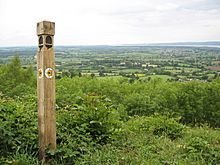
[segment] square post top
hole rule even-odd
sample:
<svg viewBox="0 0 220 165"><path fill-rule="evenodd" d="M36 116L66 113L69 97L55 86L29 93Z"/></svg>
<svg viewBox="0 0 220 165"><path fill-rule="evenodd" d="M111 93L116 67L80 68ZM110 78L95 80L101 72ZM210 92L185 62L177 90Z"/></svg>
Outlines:
<svg viewBox="0 0 220 165"><path fill-rule="evenodd" d="M37 25L37 33L38 37L40 35L53 35L51 36L55 35L55 24L54 22L46 21L41 21L43 22L38 22Z"/></svg>

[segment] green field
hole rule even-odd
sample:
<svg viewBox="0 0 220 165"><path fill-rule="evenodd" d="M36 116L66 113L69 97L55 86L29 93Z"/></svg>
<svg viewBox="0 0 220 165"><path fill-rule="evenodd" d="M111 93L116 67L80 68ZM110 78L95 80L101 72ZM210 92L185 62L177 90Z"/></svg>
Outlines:
<svg viewBox="0 0 220 165"><path fill-rule="evenodd" d="M172 76L164 75L153 75L149 76L143 77L143 79L151 77L149 78L154 79L161 79L163 81L167 81L169 79L173 79L173 77Z"/></svg>
<svg viewBox="0 0 220 165"><path fill-rule="evenodd" d="M0 103L0 164L7 165L68 165L72 164L101 165L125 165L129 164L158 165L220 165L220 106L219 102L220 94L220 81L218 71L208 70L207 66L218 65L213 62L220 53L219 49L214 48L144 47L92 47L58 47L56 56L57 60L56 91L56 106L57 148L55 152L49 151L50 145L46 148L46 163L38 159L39 152L38 139L38 112L36 86L37 82L34 56L29 55L34 51L27 48L21 48L21 57L14 57L7 51L0 51Z"/></svg>

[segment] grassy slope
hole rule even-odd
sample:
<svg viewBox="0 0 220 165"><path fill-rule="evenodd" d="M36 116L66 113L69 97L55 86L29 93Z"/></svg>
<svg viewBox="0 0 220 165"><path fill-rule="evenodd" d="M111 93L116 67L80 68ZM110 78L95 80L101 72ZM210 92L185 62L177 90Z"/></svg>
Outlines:
<svg viewBox="0 0 220 165"><path fill-rule="evenodd" d="M128 133L118 141L112 144L109 144L102 146L94 152L85 156L82 159L78 160L76 164L84 164L99 165L106 164L110 165L115 164L134 164L132 165L141 164L149 164L156 165L163 164L171 165L178 164L183 165L187 164L191 165L201 165L212 164L214 165L220 163L220 134L219 130L215 130L207 128L190 128L188 127L185 134L183 138L172 140L165 136L154 136L148 132L141 131Z"/></svg>

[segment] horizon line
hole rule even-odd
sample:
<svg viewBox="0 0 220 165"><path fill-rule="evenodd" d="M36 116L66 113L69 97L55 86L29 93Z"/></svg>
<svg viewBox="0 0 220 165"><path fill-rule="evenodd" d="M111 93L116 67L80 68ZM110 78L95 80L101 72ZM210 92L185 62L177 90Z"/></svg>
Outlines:
<svg viewBox="0 0 220 165"><path fill-rule="evenodd" d="M169 46L170 43L171 44L175 44L175 45L172 46L181 46L176 44L183 44L192 43L198 44L201 43L220 43L220 40L216 41L188 41L172 42L155 42L149 43L151 42L147 43L131 43L127 44L129 43L121 44L74 44L76 45L72 44L55 45L55 47L63 47L80 46L155 46L153 45L158 46ZM19 45L15 46L17 45L9 46L1 46L0 44L0 48L11 48L28 47L37 47L37 45L27 45L29 46L23 45ZM183 45L182 46L184 46L188 46L187 45ZM219 45L220 47L220 44ZM171 46L173 45L170 45Z"/></svg>

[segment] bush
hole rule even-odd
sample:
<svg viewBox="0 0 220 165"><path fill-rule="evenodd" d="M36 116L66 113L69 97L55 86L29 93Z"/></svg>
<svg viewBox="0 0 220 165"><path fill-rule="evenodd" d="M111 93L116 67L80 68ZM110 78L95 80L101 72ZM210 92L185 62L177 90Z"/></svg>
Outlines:
<svg viewBox="0 0 220 165"><path fill-rule="evenodd" d="M185 126L177 122L176 119L172 118L169 118L165 116L153 116L149 117L144 116L140 117L132 117L126 124L125 122L124 129L126 131L133 131L135 132L142 131L140 132L145 131L151 133L154 135L161 136L166 136L173 140L177 138L179 138L183 136L185 131Z"/></svg>
<svg viewBox="0 0 220 165"><path fill-rule="evenodd" d="M3 155L12 152L18 151L32 152L30 153L37 152L37 111L35 106L30 103L30 107L26 107L22 102L16 101L12 99L0 99L0 154Z"/></svg>
<svg viewBox="0 0 220 165"><path fill-rule="evenodd" d="M134 115L152 115L154 113L156 105L154 101L146 94L143 95L143 94L134 93L129 95L125 98L125 100L124 104L126 105L126 111L127 111L129 115L133 116Z"/></svg>
<svg viewBox="0 0 220 165"><path fill-rule="evenodd" d="M40 162L36 156L34 155L33 155L26 153L21 153L17 152L13 154L6 159L4 159L3 158L2 163L0 159L0 164L3 163L1 164L8 165L39 165L40 163Z"/></svg>
<svg viewBox="0 0 220 165"><path fill-rule="evenodd" d="M64 109L58 111L57 118L57 125L58 135L57 139L58 147L54 157L63 163L70 163L74 162L76 158L94 151L94 147L100 144L102 145L110 142L114 140L115 134L115 130L120 127L121 122L120 121L121 118L119 113L120 111L113 105L109 99L103 96L99 96L93 93L92 94L81 96L83 97L77 97L76 100L77 104L70 105Z"/></svg>
<svg viewBox="0 0 220 165"><path fill-rule="evenodd" d="M21 97L25 94L33 94L35 90L36 86L36 78L34 74L34 70L31 66L26 69L23 69L21 63L21 62L18 56L15 56L15 57L11 59L10 63L0 68L0 91L6 95L14 98L17 97Z"/></svg>
<svg viewBox="0 0 220 165"><path fill-rule="evenodd" d="M205 139L198 137L193 137L188 143L185 148L186 153L187 153L186 157L191 157L193 159L197 160L199 158L205 161L205 162L209 162L209 163L214 165L215 164L219 164L220 162L220 153L219 155L220 149L215 148L210 145Z"/></svg>

